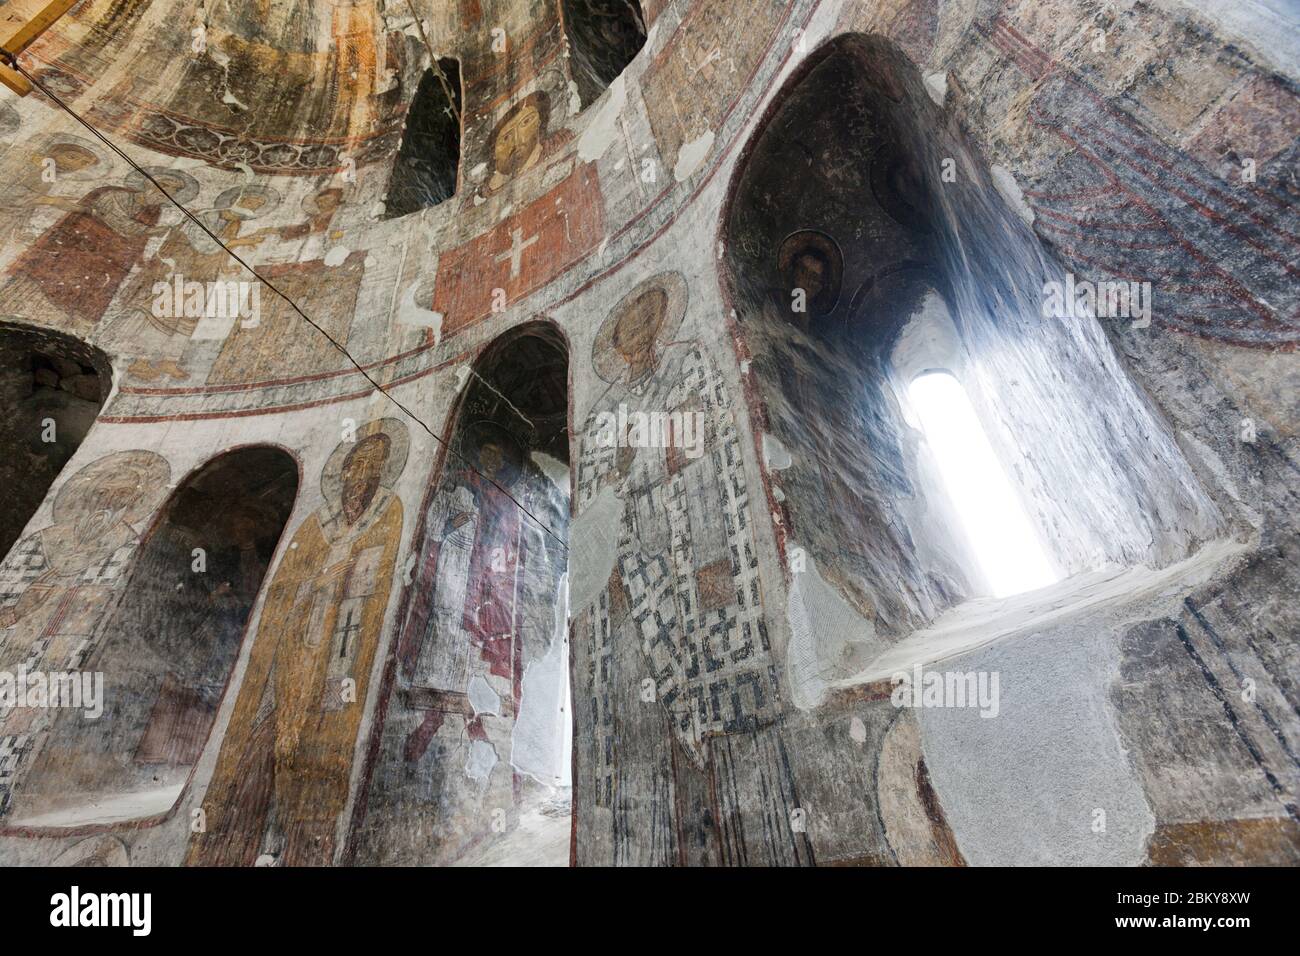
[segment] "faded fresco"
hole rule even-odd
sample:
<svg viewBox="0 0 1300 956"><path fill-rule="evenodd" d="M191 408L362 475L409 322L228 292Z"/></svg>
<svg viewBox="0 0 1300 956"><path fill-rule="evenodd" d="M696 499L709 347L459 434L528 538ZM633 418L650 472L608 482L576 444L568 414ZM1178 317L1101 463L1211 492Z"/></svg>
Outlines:
<svg viewBox="0 0 1300 956"><path fill-rule="evenodd" d="M512 838L512 833L529 824L526 816L561 805L559 863L567 862L567 779L564 724L569 721L565 608L568 510L567 361L562 344L534 333L510 340L480 359L460 406L440 475L430 488L422 518L422 556L413 574L407 615L401 630L359 840L358 862L452 862Z"/></svg>
<svg viewBox="0 0 1300 956"><path fill-rule="evenodd" d="M1295 664L1297 524L1297 148L1300 112L1294 14L1265 3L1241 12L1202 0L1103 5L1073 0L384 1L82 0L20 55L26 70L139 165L126 162L39 90L0 99L0 486L0 862L8 864L1069 865L1293 864L1300 859L1300 693ZM1050 561L1057 583L1031 601L1000 603L963 530L908 388L926 370L957 378ZM980 708L899 704L890 680L913 667L1001 677L1001 698ZM11 700L21 670L103 674L103 719ZM1105 294L1052 313L1048 289L1122 283L1127 314L1108 314ZM451 97L430 69L454 70Z"/></svg>
<svg viewBox="0 0 1300 956"><path fill-rule="evenodd" d="M241 449L212 461L185 479L171 495L133 559L120 600L98 635L82 667L106 676L101 715L90 721L73 711L61 711L19 788L12 815L15 826L48 826L76 821L91 807L106 820L128 820L152 817L172 809L204 747L242 644L245 627L297 492L297 468L287 454L279 449Z"/></svg>
<svg viewBox="0 0 1300 956"><path fill-rule="evenodd" d="M579 825L590 833L594 847L625 863L667 863L688 860L687 830L701 825L703 808L680 800L698 800L715 788L726 802L718 809L735 824L773 812L783 816L797 804L784 759L779 720L783 707L766 620L752 528L751 498L743 470L731 399L720 375L695 341L680 336L689 296L682 276L667 272L642 282L623 297L598 331L591 361L607 386L582 431L577 486L582 508L608 507L617 515L612 536L598 545L612 553L613 567L598 593L574 601L577 773L591 799L579 805ZM753 846L727 848L775 863L796 862L809 851L799 836L775 831ZM763 804L737 788L723 770L728 759L757 760L774 783ZM600 415L624 418L657 413L668 423L656 436L641 442Z"/></svg>
<svg viewBox="0 0 1300 956"><path fill-rule="evenodd" d="M390 489L406 465L409 438L405 426L393 419L379 419L360 426L353 440L340 443L319 476L324 503L299 526L269 586L260 629L205 802L211 826L191 844L189 862L205 865L251 865L264 855L285 865L324 865L333 861L335 826L347 800L348 768L388 600L402 523L402 505Z"/></svg>
<svg viewBox="0 0 1300 956"><path fill-rule="evenodd" d="M166 492L170 469L165 459L149 451L132 451L109 455L86 464L60 485L53 504L50 524L24 538L12 549L0 570L0 624L3 641L0 647L7 671L71 672L84 669L95 647L103 618L116 604L147 521ZM8 706L0 730L0 814L10 815L15 793L33 759L49 741L50 723L57 711Z"/></svg>

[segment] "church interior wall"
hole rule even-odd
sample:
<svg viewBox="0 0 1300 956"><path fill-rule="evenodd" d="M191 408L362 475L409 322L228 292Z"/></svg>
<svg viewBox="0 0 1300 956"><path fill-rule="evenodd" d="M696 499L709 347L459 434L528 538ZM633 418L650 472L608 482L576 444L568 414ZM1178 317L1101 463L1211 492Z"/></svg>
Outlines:
<svg viewBox="0 0 1300 956"><path fill-rule="evenodd" d="M185 783L166 812L112 824L87 813L51 829L22 823L54 807L28 766L95 777L68 734L32 734L17 710L0 715L0 859L7 863L278 864L537 862L562 865L1290 863L1300 859L1297 669L1296 206L1296 75L1285 55L1188 3L991 0L642 0L640 51L602 92L582 69L558 0L480 0L404 3L286 4L86 0L30 49L33 72L121 147L271 284L257 286L221 246L42 94L0 98L0 170L10 187L0 220L0 334L72 336L112 388L0 567L0 671L74 644L116 681L111 621L185 480L240 448L278 448L299 476L247 616L203 744L187 738ZM948 322L977 404L1077 589L1054 606L986 604L931 481L917 471L917 433L897 408L909 356L891 347ZM433 56L459 62L461 137L454 195L392 218L383 205L411 99ZM781 241L796 233L831 235L844 260L836 323L873 322L870 361L855 365L783 316ZM800 150L844 135L799 85L829 64L880 100L905 158L874 177L867 155ZM1001 675L1000 710L899 708L871 661L905 644L930 668ZM510 573L510 624L443 626L463 668L426 693L414 676L434 605ZM1043 284L1068 274L1152 282L1151 320L1043 318ZM436 538L469 513L475 525L525 544L491 571L464 578ZM462 471L442 440L463 454L508 445L503 483L559 536L516 512L496 521L497 489ZM763 131L783 122L793 185L746 208L745 177L763 161ZM932 234L908 238L867 212L872 195L925 204ZM185 283L234 284L243 312L187 315ZM844 380L880 397L865 430L836 431ZM629 441L628 420L677 412L686 442ZM33 600L75 602L87 586L104 589L68 627L46 621ZM939 652L908 641L945 621L972 639ZM105 502L113 533L93 542L73 519ZM542 351L508 374L494 360L531 334ZM834 501L874 501L877 513L846 530ZM569 684L573 763L553 732ZM160 667L128 703L146 716L159 692ZM473 539L460 559L493 561L496 539ZM808 420L789 377L822 364L798 386L816 394ZM903 268L853 294L886 258ZM877 107L862 109L863 133L881 139ZM344 347L365 376L275 289Z"/></svg>

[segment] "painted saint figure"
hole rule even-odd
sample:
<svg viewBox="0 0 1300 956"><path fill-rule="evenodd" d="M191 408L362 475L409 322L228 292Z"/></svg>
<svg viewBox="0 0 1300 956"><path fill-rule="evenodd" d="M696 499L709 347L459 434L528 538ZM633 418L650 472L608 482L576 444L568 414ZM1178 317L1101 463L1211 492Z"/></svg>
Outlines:
<svg viewBox="0 0 1300 956"><path fill-rule="evenodd" d="M594 369L611 387L594 403L582 432L577 485L579 521L594 513L590 527L604 526L591 543L607 557L575 580L571 590L574 650L575 779L584 780L594 797L577 805L577 826L602 835L615 861L634 865L674 863L695 850L677 843L697 812L680 794L702 790L718 795L713 818L774 819L793 792L781 734L781 694L770 650L752 529L751 504L739 435L725 379L698 340L677 338L687 309L687 283L678 273L662 273L629 290L599 329L591 352ZM697 416L702 453L691 456L679 445L638 442L630 432L611 443L603 420L622 405L634 412ZM741 752L744 766L759 767L768 785L759 801L735 791L724 762ZM784 863L807 852L798 836L773 831L763 834L765 858ZM646 793L651 806L634 804Z"/></svg>
<svg viewBox="0 0 1300 956"><path fill-rule="evenodd" d="M48 320L61 316L71 328L90 329L98 323L132 268L140 258L150 237L160 233L159 225L165 197L142 176L135 172L120 186L98 186L76 201L50 195L40 201L65 209L65 214L26 250L10 268L4 292L11 311ZM186 173L165 169L151 171L157 181L180 203L191 201L198 194L198 184Z"/></svg>
<svg viewBox="0 0 1300 956"><path fill-rule="evenodd" d="M430 508L429 529L436 551L430 558L437 563L429 622L419 643L409 642L403 647L403 660L416 685L458 692L464 692L470 646L477 647L494 675L513 681L511 652L514 630L516 580L521 553L519 509L507 494L519 472L522 455L515 440L502 429L485 421L470 427L466 447L478 450L472 457L478 470L463 469L450 489L436 497Z"/></svg>
<svg viewBox="0 0 1300 956"><path fill-rule="evenodd" d="M41 148L21 147L31 150L8 189L11 195L0 211L0 251L11 242L23 246L28 240L27 232L32 216L32 206L37 204L48 205L48 197L58 184L85 180L93 174L100 160L96 152L80 139L62 138Z"/></svg>
<svg viewBox="0 0 1300 956"><path fill-rule="evenodd" d="M843 270L843 256L836 242L823 232L808 229L793 233L782 242L778 255L778 266L783 286L774 292L779 308L805 331L809 331L812 317L826 315L834 311L840 299Z"/></svg>
<svg viewBox="0 0 1300 956"><path fill-rule="evenodd" d="M323 468L321 483L324 504L298 528L271 584L249 663L206 799L208 831L195 837L187 862L200 865L253 865L259 858L288 865L329 865L334 857L336 823L346 804L354 747L389 594L402 526L402 505L391 489L405 465L408 443L405 425L385 418L359 428L355 441L342 441Z"/></svg>
<svg viewBox="0 0 1300 956"><path fill-rule="evenodd" d="M53 524L21 539L0 568L0 671L54 672L79 670L93 651L104 615L115 603L114 595L123 582L145 522L166 490L171 471L166 461L151 451L127 451L104 456L81 469L61 486L53 503ZM9 812L22 776L43 743L54 713L50 709L22 707L0 712L0 820Z"/></svg>
<svg viewBox="0 0 1300 956"><path fill-rule="evenodd" d="M541 161L569 139L568 131L550 132L551 99L545 90L535 90L509 109L494 128L489 141L489 165L491 174L480 190L484 198L494 195L515 179L531 170L546 166Z"/></svg>
<svg viewBox="0 0 1300 956"><path fill-rule="evenodd" d="M124 283L117 308L122 317L113 323L109 334L125 354L135 357L127 369L129 376L149 382L164 377L182 381L190 376L181 360L202 319L176 304L166 311L156 308L157 284L170 285L175 278L203 283L241 278L242 269L226 250L188 220L172 228L153 257ZM212 209L199 213L200 220L230 249L259 245L265 236L265 230L242 236L245 224L274 210L280 200L278 193L266 187L247 184L222 191Z"/></svg>

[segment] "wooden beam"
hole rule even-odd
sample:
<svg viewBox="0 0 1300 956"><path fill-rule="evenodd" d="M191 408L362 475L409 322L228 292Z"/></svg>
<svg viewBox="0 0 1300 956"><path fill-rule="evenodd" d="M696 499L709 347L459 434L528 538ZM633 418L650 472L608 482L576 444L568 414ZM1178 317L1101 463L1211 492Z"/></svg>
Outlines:
<svg viewBox="0 0 1300 956"><path fill-rule="evenodd" d="M80 0L9 0L0 6L0 50L12 57L22 52ZM31 85L21 75L4 64L0 62L0 82L23 97L31 91Z"/></svg>
<svg viewBox="0 0 1300 956"><path fill-rule="evenodd" d="M0 11L0 47L12 55L20 53L75 5L80 0L10 0Z"/></svg>
<svg viewBox="0 0 1300 956"><path fill-rule="evenodd" d="M26 96L33 88L27 79L6 65L0 62L0 82L20 96Z"/></svg>

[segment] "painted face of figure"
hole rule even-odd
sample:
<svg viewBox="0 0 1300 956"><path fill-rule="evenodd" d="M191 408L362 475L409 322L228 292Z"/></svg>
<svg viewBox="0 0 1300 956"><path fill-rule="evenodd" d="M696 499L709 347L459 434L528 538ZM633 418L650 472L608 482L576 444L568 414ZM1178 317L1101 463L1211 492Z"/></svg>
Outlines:
<svg viewBox="0 0 1300 956"><path fill-rule="evenodd" d="M337 189L326 189L316 194L315 199L316 207L320 214L325 215L331 214L337 210L341 203L341 191Z"/></svg>
<svg viewBox="0 0 1300 956"><path fill-rule="evenodd" d="M501 448L496 444L491 442L484 445L479 452L479 460L484 473L488 478L496 479L500 473L504 462L504 455Z"/></svg>
<svg viewBox="0 0 1300 956"><path fill-rule="evenodd" d="M650 289L633 301L627 311L616 323L612 336L613 345L633 370L640 370L653 361L654 344L665 319L667 306L667 296L661 289Z"/></svg>
<svg viewBox="0 0 1300 956"><path fill-rule="evenodd" d="M162 173L155 176L156 180L166 192L173 196L184 191L187 185L184 180L166 173ZM141 187L139 191L145 194L152 192L148 183L144 183Z"/></svg>
<svg viewBox="0 0 1300 956"><path fill-rule="evenodd" d="M265 196L255 193L241 193L234 201L229 208L221 210L220 216L226 219L251 218L259 213L266 204L267 200ZM243 213L246 215L241 217L239 213Z"/></svg>
<svg viewBox="0 0 1300 956"><path fill-rule="evenodd" d="M804 251L796 257L792 274L794 288L803 289L809 300L814 300L819 296L825 287L827 266L821 256L811 251Z"/></svg>
<svg viewBox="0 0 1300 956"><path fill-rule="evenodd" d="M531 164L540 148L541 116L534 104L528 103L523 106L501 126L495 141L493 159L496 170L503 175L512 175L521 171Z"/></svg>
<svg viewBox="0 0 1300 956"><path fill-rule="evenodd" d="M139 475L129 471L109 476L89 489L80 506L74 525L75 540L91 546L98 542L116 525L123 515L139 498L141 491Z"/></svg>
<svg viewBox="0 0 1300 956"><path fill-rule="evenodd" d="M50 157L54 159L57 170L64 173L74 173L85 169L97 163L97 157L90 151L76 144L58 144L51 152ZM37 164L43 163L43 157L38 157Z"/></svg>
<svg viewBox="0 0 1300 956"><path fill-rule="evenodd" d="M388 438L383 435L371 435L360 442L347 456L342 467L342 503L344 515L348 524L354 523L368 507L378 489L383 468L388 456Z"/></svg>

